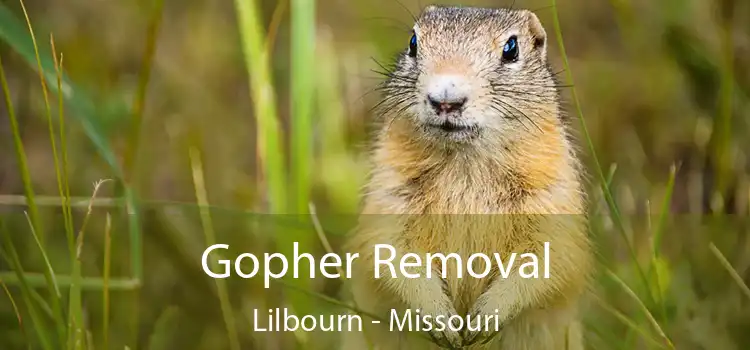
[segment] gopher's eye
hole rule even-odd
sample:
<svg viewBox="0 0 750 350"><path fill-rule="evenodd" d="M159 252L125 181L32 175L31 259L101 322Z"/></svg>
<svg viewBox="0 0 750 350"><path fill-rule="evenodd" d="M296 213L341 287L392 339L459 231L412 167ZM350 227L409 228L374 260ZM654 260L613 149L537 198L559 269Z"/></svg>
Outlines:
<svg viewBox="0 0 750 350"><path fill-rule="evenodd" d="M411 38L409 46L409 50L408 55L411 57L416 57L417 51L417 41L416 34L413 34Z"/></svg>
<svg viewBox="0 0 750 350"><path fill-rule="evenodd" d="M519 53L517 39L515 35L510 37L503 47L502 59L506 62L513 62L517 61Z"/></svg>

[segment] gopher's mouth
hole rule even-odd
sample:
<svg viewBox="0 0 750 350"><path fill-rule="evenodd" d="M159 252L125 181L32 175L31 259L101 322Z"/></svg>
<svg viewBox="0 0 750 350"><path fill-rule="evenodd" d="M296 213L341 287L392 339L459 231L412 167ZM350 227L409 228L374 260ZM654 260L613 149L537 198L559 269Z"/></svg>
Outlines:
<svg viewBox="0 0 750 350"><path fill-rule="evenodd" d="M438 129L448 133L452 133L468 131L472 129L472 125L460 124L445 120L441 123L437 124L431 124L430 127Z"/></svg>
<svg viewBox="0 0 750 350"><path fill-rule="evenodd" d="M449 132L453 132L462 131L467 129L470 127L466 126L457 124L446 121L439 126L443 131Z"/></svg>

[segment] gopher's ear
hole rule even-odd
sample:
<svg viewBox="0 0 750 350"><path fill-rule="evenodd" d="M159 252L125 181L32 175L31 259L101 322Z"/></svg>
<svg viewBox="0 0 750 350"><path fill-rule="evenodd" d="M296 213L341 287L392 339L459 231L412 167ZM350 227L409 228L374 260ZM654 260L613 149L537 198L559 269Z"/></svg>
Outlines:
<svg viewBox="0 0 750 350"><path fill-rule="evenodd" d="M547 36L546 32L539 19L533 12L529 11L525 11L527 20L526 20L528 32L529 32L531 36L530 41L533 45L534 49L539 51L542 58L546 59L547 40Z"/></svg>

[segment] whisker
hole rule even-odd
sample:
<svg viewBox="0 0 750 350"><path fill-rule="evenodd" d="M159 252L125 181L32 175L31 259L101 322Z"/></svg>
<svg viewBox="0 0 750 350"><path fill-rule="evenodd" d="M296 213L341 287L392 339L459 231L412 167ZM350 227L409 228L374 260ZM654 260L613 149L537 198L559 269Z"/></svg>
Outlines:
<svg viewBox="0 0 750 350"><path fill-rule="evenodd" d="M506 107L514 110L530 122L540 131L542 131L538 124L530 117L528 115L511 104L496 98L497 99L493 99L494 102L504 105ZM538 117L540 116L536 113L533 113Z"/></svg>
<svg viewBox="0 0 750 350"><path fill-rule="evenodd" d="M501 118L512 120L517 120L518 118L511 113L508 109L503 106L499 104L494 104L492 103L488 106L497 112L503 117ZM525 123L521 122L519 123L528 131L528 127Z"/></svg>
<svg viewBox="0 0 750 350"><path fill-rule="evenodd" d="M534 94L522 91L501 89L493 87L492 89L494 92L498 92L503 93L509 96L511 96L515 99L526 102L533 103L539 103L545 100L538 94Z"/></svg>
<svg viewBox="0 0 750 350"><path fill-rule="evenodd" d="M395 18L385 17L367 17L362 19L365 21L389 21L398 25L402 27L398 28L401 30L407 31L411 31L412 27L407 23L402 21Z"/></svg>
<svg viewBox="0 0 750 350"><path fill-rule="evenodd" d="M413 102L410 103L408 103L405 105L395 113L394 114L386 130L387 131L389 131L394 121L399 118L402 117L402 112L411 107L417 104Z"/></svg>
<svg viewBox="0 0 750 350"><path fill-rule="evenodd" d="M551 85L534 84L522 83L518 84L514 83L510 84L497 83L496 86L505 87L537 87L553 89L562 88L570 88L574 86L572 85L565 84L563 85L557 85L559 84Z"/></svg>
<svg viewBox="0 0 750 350"><path fill-rule="evenodd" d="M415 14L405 5L400 1L399 0L395 0L412 18L414 22L417 22L417 18Z"/></svg>
<svg viewBox="0 0 750 350"><path fill-rule="evenodd" d="M413 98L413 93L409 92L404 93L391 95L390 95L382 100L371 109L374 110L381 106L387 107L383 110L379 113L384 115L388 113L388 112L402 103L407 101Z"/></svg>
<svg viewBox="0 0 750 350"><path fill-rule="evenodd" d="M402 74L398 74L394 72L386 71L381 71L373 69L370 70L370 71L377 74L390 79L395 80L403 81L411 83L416 83L417 79L407 75Z"/></svg>
<svg viewBox="0 0 750 350"><path fill-rule="evenodd" d="M391 65L390 69L389 67L387 67L379 61L373 57L370 57L372 61L376 64L382 69L387 72L393 72L396 68L395 62L393 62L389 65Z"/></svg>

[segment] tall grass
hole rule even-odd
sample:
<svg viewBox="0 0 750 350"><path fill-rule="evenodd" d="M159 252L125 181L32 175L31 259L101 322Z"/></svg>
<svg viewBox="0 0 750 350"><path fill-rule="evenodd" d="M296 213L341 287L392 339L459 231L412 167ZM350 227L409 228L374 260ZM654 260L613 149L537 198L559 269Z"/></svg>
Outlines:
<svg viewBox="0 0 750 350"><path fill-rule="evenodd" d="M203 164L201 160L201 156L195 148L190 148L190 156L197 203L201 208L200 213L205 239L206 247L211 246L217 243L210 214L208 208L208 203L206 189L203 172ZM240 346L239 337L237 333L236 323L230 303L226 283L224 279L215 279L216 284L220 301L220 305L226 327L229 340L230 349L235 350L239 350ZM212 269L217 270L217 262L211 261Z"/></svg>
<svg viewBox="0 0 750 350"><path fill-rule="evenodd" d="M551 0L553 26L560 52L565 72L565 76L570 88L575 110L583 136L594 164L593 169L596 174L611 217L627 248L631 262L642 284L641 290L647 291L646 295L651 302L655 303L655 298L652 292L650 281L651 271L647 274L640 265L637 252L628 234L619 208L616 202L610 186L610 182L606 175L599 161L592 137L589 132L577 92L565 47L561 26L558 13L557 0ZM643 314L658 333L668 348L674 349L674 345L655 319L638 294L634 291L614 273L608 270L607 275L615 281L630 296L636 301ZM671 179L667 196L662 207L662 218L659 222L659 229L655 232L658 236L656 243L657 248L660 241L662 225L669 209L668 204L671 198L671 188L673 181ZM620 1L618 6L622 12L626 12L623 8L628 6L626 1ZM654 250L652 263L656 264L658 260L658 253ZM628 320L629 325L636 323ZM635 345L628 342L631 346Z"/></svg>
<svg viewBox="0 0 750 350"><path fill-rule="evenodd" d="M38 209L34 200L34 192L28 167L26 155L21 138L17 120L13 106L4 67L0 58L0 80L5 98L8 117L10 122L16 154L17 166L24 185L26 201L28 205L30 213L31 230L41 251L44 252L44 247L37 234L41 228ZM48 337L46 327L32 297L33 293L23 273L23 268L10 236L5 227L4 222L0 222L2 232L4 236L4 244L3 255L5 259L15 272L23 290L25 304L29 310L43 348L51 349L51 341ZM65 339L64 331L65 327L62 320L62 311L60 305L60 294L54 281L53 274L48 268L45 272L45 279L50 293L49 297L52 302L60 341Z"/></svg>
<svg viewBox="0 0 750 350"><path fill-rule="evenodd" d="M69 114L74 116L83 127L86 134L99 154L106 162L114 176L123 184L124 178L122 168L117 161L111 146L104 136L107 133L95 117L95 105L84 92L69 80L62 68L62 52L58 61L56 52L51 52L44 46L39 46L33 31L33 27L22 1L18 1L26 20L26 32L20 21L14 17L6 5L0 3L0 36L17 52L23 57L27 64L39 73L42 88L51 144L55 162L54 167L60 196L58 200L66 218L65 230L68 235L68 250L72 249L73 228L70 198L70 185L68 177L68 160L65 132L65 111L69 108L74 112ZM32 224L36 221L38 209L25 154L7 82L4 80L3 89L5 95L18 164L18 170L23 179L25 191L25 203L29 208ZM131 255L132 271L136 277L131 281L118 281L117 285L126 286L130 289L138 284L142 273L140 245L140 229L138 207L134 192L125 184L123 199L127 212L131 245ZM61 145L58 151L54 129L54 123L51 117L50 101L46 94L47 88L58 94L58 125ZM88 284L101 285L96 279L88 279ZM44 236L37 224L33 224L40 237ZM50 35L50 48L54 51L54 42ZM32 277L29 281L33 284L37 284L38 279ZM59 281L70 281L69 276L64 276Z"/></svg>
<svg viewBox="0 0 750 350"><path fill-rule="evenodd" d="M236 0L235 4L244 59L251 89L254 112L257 124L256 135L259 157L261 161L261 176L262 182L258 187L267 189L266 194L268 209L271 213L285 213L288 207L285 165L283 153L280 125L277 112L276 97L269 64L269 51L264 39L261 17L254 1Z"/></svg>
<svg viewBox="0 0 750 350"><path fill-rule="evenodd" d="M32 313L42 346L46 349L64 348L71 349L83 349L91 346L88 332L84 323L82 296L83 280L81 264L81 252L86 225L93 209L93 199L91 200L78 232L74 232L72 208L70 204L70 185L68 177L68 160L65 123L65 102L71 102L78 116L82 116L87 133L118 177L123 180L121 169L114 160L113 153L92 118L93 112L91 103L75 90L65 76L62 63L62 54L58 58L52 35L50 35L50 51L40 49L33 28L31 20L23 1L19 1L28 29L28 35L19 32L19 22L8 15L8 9L4 6L0 7L0 16L8 16L0 29L0 33L31 65L34 61L41 85L54 167L70 257L71 275L56 275L47 256L43 239L46 231L41 222L25 154L4 70L0 61L0 76L13 135L19 172L22 176L26 193L25 200L30 212L28 216L29 228L36 242L45 263L43 282L25 273L9 235L6 233L4 256L15 272L17 279L9 282L19 282L28 308L35 311L34 304L39 304L44 309L49 309L46 303L51 303L52 316L58 336L56 345L48 336L44 322L36 312ZM140 252L138 248L140 236L133 192L126 189L125 193L130 224L133 271L140 281ZM56 133L48 90L51 86L58 95L58 114L57 125L60 133ZM67 321L62 308L63 296L59 286L64 283L69 289L68 298ZM47 285L48 291L48 301L38 297L34 287ZM108 275L103 286L99 281L88 281L89 287L109 289ZM94 198L102 182L97 182L94 188Z"/></svg>
<svg viewBox="0 0 750 350"><path fill-rule="evenodd" d="M291 89L290 98L292 102L291 117L291 173L294 179L293 184L293 196L291 212L296 213L307 213L310 198L310 193L312 182L313 138L315 129L313 123L313 107L317 67L315 46L317 33L315 19L316 0L291 0L291 68L290 72L291 82Z"/></svg>
<svg viewBox="0 0 750 350"><path fill-rule="evenodd" d="M308 0L292 0L290 5L292 37L291 47L292 57L291 99L292 103L290 146L291 161L287 160L277 112L275 90L269 65L270 47L258 10L259 4L253 1L236 0L235 4L238 17L240 36L252 93L257 125L256 139L261 162L262 178L266 185L270 214L301 214L306 213L310 196L311 179L312 134L313 65L315 34L315 2ZM282 232L272 229L279 252L286 256L292 256L293 243L298 241L300 248L308 252L311 248L312 229L290 229ZM291 308L300 313L309 313L311 303L305 294L293 293L288 296ZM298 288L305 289L310 285L308 279L303 276L298 279L287 277L286 282ZM299 269L308 270L307 262L303 261Z"/></svg>
<svg viewBox="0 0 750 350"><path fill-rule="evenodd" d="M194 271L198 249L225 240L255 249L277 250L289 257L293 242L299 242L303 251L334 252L340 237L329 237L314 209L316 185L325 189L329 209L349 211L356 207L361 167L349 156L347 86L341 67L347 63L333 37L335 31L317 26L318 3L311 0L289 0L289 92L280 90L274 73L278 68L272 55L284 18L286 2L279 3L267 30L260 1L238 0L234 2L240 51L250 95L259 173L255 187L262 190L250 209L262 214L239 213L244 222L258 223L265 220L272 225L246 225L237 233L231 219L222 220L221 207L213 205L213 171L205 165L211 156L192 144L187 153L194 204L144 199L146 182L151 176L141 163L149 146L144 143L147 97L158 61L156 57L164 8L164 0L156 0L148 6L143 50L132 104L128 110L127 131L121 159L110 142L110 133L100 122L98 103L68 78L63 67L63 52L58 52L51 35L49 46L37 42L31 18L22 2L18 3L26 21L25 25L9 10L12 5L0 4L0 36L25 63L38 73L57 188L57 196L38 196L1 56L0 76L23 196L2 196L2 204L27 207L28 222L20 232L0 216L1 256L12 271L0 271L0 280L29 348L58 349L116 348L115 343L135 350L145 343L148 349L166 348L181 340L171 336L179 326L186 326L185 339L205 341L189 345L222 344L233 350L274 341L280 348L286 341L283 335L270 340L249 332L249 321L238 311L264 304L279 291L284 302L299 314L312 313L328 305L377 318L336 298L339 285L289 277L268 290L257 291L251 282L240 287L232 280L211 280L205 293L197 287L179 298L217 299L222 326L197 323L194 312L201 308L184 301L163 308L143 288L157 289L146 268L145 240L170 255L160 263ZM551 0L553 24L575 110L607 210L627 251L626 265L605 266L598 282L604 291L593 298L608 319L586 326L610 347L678 349L680 333L671 333L676 311L669 291L679 272L667 252L670 244L664 241L671 226L670 206L677 188L678 166L671 167L654 225L648 227L648 262L642 267L632 229L615 196L615 167L606 175L585 117L567 55L556 0ZM79 125L119 187L113 198L97 198L101 183L95 184L91 198L70 196L77 179L72 176L68 129ZM732 50L731 17L723 18L720 103L714 129L721 173L730 174L732 166L726 157L731 148L730 126L735 82ZM742 295L750 299L750 293L737 260L730 259L712 243L706 248ZM42 207L60 208L67 242L67 261L62 263L52 244L58 227L42 218ZM634 4L627 0L610 1L622 29L634 26ZM201 240L187 234L164 237L168 220L160 221L152 213L167 213L171 220L203 234ZM85 263L87 252L101 251L100 278L86 274L100 267ZM103 225L92 226L99 206L123 214L110 216L108 211ZM309 335L296 335L297 348L314 347ZM20 247L27 241L31 244L34 260L23 255ZM58 119L52 118L54 99L48 93L57 94ZM597 238L610 233L596 221ZM131 319L126 331L118 319L124 315ZM280 113L284 98L288 99L289 114ZM119 236L120 221L127 226L127 236ZM180 286L196 286L206 281L181 282ZM197 209L197 218L184 218L191 209ZM100 307L86 302L101 297ZM261 235L270 245L254 241ZM101 241L102 247L85 249ZM637 34L630 33L623 40L628 41ZM219 169L220 174L236 169Z"/></svg>

